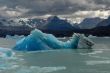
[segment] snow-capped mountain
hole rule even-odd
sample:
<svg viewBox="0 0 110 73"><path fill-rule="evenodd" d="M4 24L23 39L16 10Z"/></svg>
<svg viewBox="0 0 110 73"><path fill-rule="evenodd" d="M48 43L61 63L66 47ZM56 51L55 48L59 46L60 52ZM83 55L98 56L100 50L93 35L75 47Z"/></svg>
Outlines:
<svg viewBox="0 0 110 73"><path fill-rule="evenodd" d="M93 29L93 31L97 34L103 35L110 36L110 17L108 17L108 18L102 21L98 24L96 28Z"/></svg>
<svg viewBox="0 0 110 73"><path fill-rule="evenodd" d="M69 25L70 26L72 27L70 23L66 20L60 19L59 17L55 16L51 16L46 19L36 18L22 18L10 19L0 18L0 26L23 26L21 25L25 26L23 25L30 26L36 28L40 28L45 26L46 28L47 24L53 25L54 23L57 27L57 25L61 25L61 23L63 27L67 27L67 29Z"/></svg>
<svg viewBox="0 0 110 73"><path fill-rule="evenodd" d="M58 37L61 37L68 36L68 37L73 35L75 29L76 31L76 28L71 25L67 20L61 19L59 17L55 16L52 16L48 18L46 22L40 29L41 30L46 33L49 33L54 35Z"/></svg>
<svg viewBox="0 0 110 73"><path fill-rule="evenodd" d="M97 26L91 29L80 29L80 32L78 33L82 33L88 35L101 36L99 37L106 36L110 36L110 17L107 18L109 19L105 19L98 23Z"/></svg>
<svg viewBox="0 0 110 73"><path fill-rule="evenodd" d="M85 18L78 26L82 29L91 29L96 27L98 23L102 21L103 19L97 17L95 18Z"/></svg>
<svg viewBox="0 0 110 73"><path fill-rule="evenodd" d="M20 23L20 19L12 19L0 18L0 26L29 26L26 24Z"/></svg>
<svg viewBox="0 0 110 73"><path fill-rule="evenodd" d="M108 18L104 20L99 23L98 23L97 27L104 26L110 26L110 17L108 17Z"/></svg>
<svg viewBox="0 0 110 73"><path fill-rule="evenodd" d="M45 19L41 19L35 18L33 19L28 19L27 24L33 26L31 27L39 28L45 24L46 22L46 20Z"/></svg>
<svg viewBox="0 0 110 73"><path fill-rule="evenodd" d="M16 19L2 18L0 18L0 29L1 33L0 31L0 37L5 37L7 35L13 35L11 36L18 35L26 35L30 34L31 30L32 30L34 29L30 26L26 24L22 24L16 21Z"/></svg>
<svg viewBox="0 0 110 73"><path fill-rule="evenodd" d="M58 16L52 16L54 17L49 17L47 20L46 24L41 27L41 29L50 30L73 30L73 26L68 22L66 21L68 20L63 20L57 17Z"/></svg>

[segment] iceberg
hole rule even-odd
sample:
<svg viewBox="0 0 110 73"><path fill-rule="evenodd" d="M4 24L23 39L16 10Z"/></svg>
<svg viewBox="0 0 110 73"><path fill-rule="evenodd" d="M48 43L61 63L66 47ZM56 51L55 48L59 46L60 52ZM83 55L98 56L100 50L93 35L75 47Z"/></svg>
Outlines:
<svg viewBox="0 0 110 73"><path fill-rule="evenodd" d="M78 48L78 44L80 39L80 35L76 34L73 35L71 39L65 42L59 40L54 36L52 34L48 34L44 33L41 31L37 29L36 29L32 31L31 34L26 37L25 37L17 42L16 44L13 48L13 50L22 51L33 51L42 50L57 49L74 49Z"/></svg>

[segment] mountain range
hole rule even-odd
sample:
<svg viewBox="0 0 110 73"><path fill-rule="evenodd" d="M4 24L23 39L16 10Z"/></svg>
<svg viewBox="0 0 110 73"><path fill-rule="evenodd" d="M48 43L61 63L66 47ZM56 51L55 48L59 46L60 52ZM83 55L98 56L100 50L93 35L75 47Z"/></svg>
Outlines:
<svg viewBox="0 0 110 73"><path fill-rule="evenodd" d="M102 21L104 19L102 19L98 17L94 18L86 18L78 25L80 28L81 29L91 29L97 27L98 27L98 23Z"/></svg>
<svg viewBox="0 0 110 73"><path fill-rule="evenodd" d="M63 20L57 17L57 16L53 16L48 18L46 23L40 27L40 31L41 30L46 33L50 33L53 34L58 37L68 36L72 36L74 28L75 30L76 28L71 25L67 20Z"/></svg>
<svg viewBox="0 0 110 73"><path fill-rule="evenodd" d="M110 28L110 17L109 17L106 19L102 19L98 17L92 18L86 18L80 23L79 24L77 23L72 24L68 22L69 21L65 19L61 19L57 16L52 16L46 19L42 19L38 18L28 19L29 18L25 19L22 18L18 19L10 19L0 18L0 31L1 29L3 33L3 29L4 31L6 30L9 31L13 32L11 31L16 31L21 30L21 26L23 28L22 31L19 32L23 32L25 33L28 32L26 30L29 30L27 36L30 32L30 31L36 28L42 30L42 31L47 33L54 34L56 36L61 37L66 36L70 36L74 33L82 33L88 35L93 34L91 35L100 36L110 36L110 32L109 34ZM13 29L13 30L11 29L12 27ZM14 32L15 34L16 34L16 32ZM6 28L4 29L2 28ZM25 32L23 31L26 31L26 32ZM17 31L17 35L18 33ZM0 34L2 34L1 32Z"/></svg>

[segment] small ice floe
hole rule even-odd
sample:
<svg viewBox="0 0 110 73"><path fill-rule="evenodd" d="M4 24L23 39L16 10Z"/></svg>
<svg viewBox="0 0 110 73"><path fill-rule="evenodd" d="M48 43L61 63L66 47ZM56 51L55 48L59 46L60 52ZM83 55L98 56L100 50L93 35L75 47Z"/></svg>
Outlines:
<svg viewBox="0 0 110 73"><path fill-rule="evenodd" d="M80 37L79 43L78 44L78 48L89 49L93 48L91 47L94 46L95 43L93 41L81 34Z"/></svg>
<svg viewBox="0 0 110 73"><path fill-rule="evenodd" d="M0 47L0 57L10 57L14 54L11 49L7 48L4 48Z"/></svg>

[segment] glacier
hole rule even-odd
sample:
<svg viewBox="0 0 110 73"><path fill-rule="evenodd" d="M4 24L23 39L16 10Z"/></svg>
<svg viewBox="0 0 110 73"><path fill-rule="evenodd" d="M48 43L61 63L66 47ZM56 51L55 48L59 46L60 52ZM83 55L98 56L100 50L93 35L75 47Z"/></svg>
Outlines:
<svg viewBox="0 0 110 73"><path fill-rule="evenodd" d="M13 48L13 50L22 51L33 51L42 50L57 49L74 49L78 48L78 44L80 39L80 35L76 34L73 35L71 39L65 42L58 40L54 35L50 34L43 33L43 32L37 29L33 30L30 34L31 35L27 35L29 36L22 38L24 39L19 40Z"/></svg>

